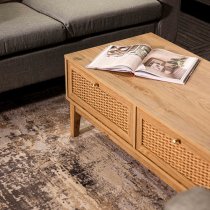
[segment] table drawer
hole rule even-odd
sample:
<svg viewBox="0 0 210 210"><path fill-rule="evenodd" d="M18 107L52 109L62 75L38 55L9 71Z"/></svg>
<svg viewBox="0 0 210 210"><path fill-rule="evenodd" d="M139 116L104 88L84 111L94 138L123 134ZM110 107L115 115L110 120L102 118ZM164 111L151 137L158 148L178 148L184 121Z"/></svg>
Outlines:
<svg viewBox="0 0 210 210"><path fill-rule="evenodd" d="M94 116L96 118L111 129L120 136L124 138L128 143L132 144L132 137L131 126L133 119L133 106L126 100L115 93L107 87L89 75L78 69L71 66L70 70L69 68L70 77L69 81L70 85L68 85L70 88L68 92L69 97L72 99Z"/></svg>
<svg viewBox="0 0 210 210"><path fill-rule="evenodd" d="M137 139L136 146L138 150L148 156L154 163L161 164L163 168L167 173L171 173L172 176L176 176L173 171L177 172L186 179L188 179L194 185L204 186L210 189L210 162L200 156L197 152L186 146L182 139L178 137L171 131L162 125L139 110L137 110Z"/></svg>

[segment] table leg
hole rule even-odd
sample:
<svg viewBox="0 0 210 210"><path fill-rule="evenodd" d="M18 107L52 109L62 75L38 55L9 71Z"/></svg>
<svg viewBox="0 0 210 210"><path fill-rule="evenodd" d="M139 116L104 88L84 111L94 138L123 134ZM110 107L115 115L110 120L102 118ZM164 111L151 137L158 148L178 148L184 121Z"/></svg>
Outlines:
<svg viewBox="0 0 210 210"><path fill-rule="evenodd" d="M71 136L74 137L78 136L79 135L80 121L81 116L76 112L75 107L74 105L70 104L70 128Z"/></svg>

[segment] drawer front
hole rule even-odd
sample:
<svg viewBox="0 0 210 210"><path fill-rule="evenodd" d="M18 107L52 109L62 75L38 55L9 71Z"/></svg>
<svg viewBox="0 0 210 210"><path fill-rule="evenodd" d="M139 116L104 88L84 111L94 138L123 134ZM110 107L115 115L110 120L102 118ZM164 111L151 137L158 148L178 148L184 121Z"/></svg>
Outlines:
<svg viewBox="0 0 210 210"><path fill-rule="evenodd" d="M86 74L82 71L75 68L70 69L71 75L71 86L70 97L77 102L84 108L97 118L106 125L119 135L123 137L126 141L130 143L132 142L131 137L131 132L129 126L132 120L132 108L131 104L124 99L120 97L115 93L102 84L100 84L93 78Z"/></svg>
<svg viewBox="0 0 210 210"><path fill-rule="evenodd" d="M176 139L175 135L171 134L171 130L167 132L167 128L165 128L152 120L145 115L138 113L138 124L137 129L141 130L137 136L137 149L145 154L149 152L153 153L150 157L155 163L157 160L157 158L167 164L174 169L183 176L192 182L193 184L210 188L210 163L205 160L197 154L197 153L186 146L183 143L180 139ZM173 172L169 170L166 172L173 173Z"/></svg>

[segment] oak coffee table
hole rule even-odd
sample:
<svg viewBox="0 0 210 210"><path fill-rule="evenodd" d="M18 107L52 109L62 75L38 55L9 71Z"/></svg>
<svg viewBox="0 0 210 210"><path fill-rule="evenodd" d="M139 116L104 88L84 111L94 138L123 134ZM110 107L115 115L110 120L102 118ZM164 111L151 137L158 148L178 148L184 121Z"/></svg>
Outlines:
<svg viewBox="0 0 210 210"><path fill-rule="evenodd" d="M198 66L185 85L176 84L152 80L136 77L128 73L123 73L86 69L85 66L91 62L105 47L111 44L126 45L145 43L155 48L161 48L185 55L194 56L193 54L151 33L142 35L84 50L65 55L66 91L66 97L70 104L70 119L71 135L75 136L79 135L80 116L82 116L108 135L113 141L128 153L143 164L177 191L181 191L196 186L202 186L210 188L210 63L202 58Z"/></svg>

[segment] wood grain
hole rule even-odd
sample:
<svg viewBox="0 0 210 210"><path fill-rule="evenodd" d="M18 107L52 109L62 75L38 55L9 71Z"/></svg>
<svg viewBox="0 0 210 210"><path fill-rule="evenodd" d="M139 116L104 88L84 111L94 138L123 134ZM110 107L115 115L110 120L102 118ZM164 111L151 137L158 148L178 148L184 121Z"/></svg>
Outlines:
<svg viewBox="0 0 210 210"><path fill-rule="evenodd" d="M143 35L108 44L65 55L65 59L69 62L69 69L74 63L74 68L79 69L85 77L98 83L104 87L104 90L111 94L123 103L131 104L139 109L148 116L152 117L152 122L158 122L158 128L162 129L175 138L181 139L183 144L199 156L208 162L210 168L210 131L209 127L210 117L210 72L209 70L210 62L200 58L200 63L185 85L175 84L135 77L127 73L120 73L86 69L85 66L91 62L105 47L111 44L128 45L143 43L148 44L154 48L162 48L177 53L190 56L197 56L190 52L151 33ZM132 118L129 129L130 133L129 141L135 150L136 140L136 123L138 120L135 109L130 114ZM67 93L67 98L74 101L80 108L80 105L93 116L100 120L91 110L89 106L82 105L81 101L71 96ZM177 179L186 187L190 188L193 184L182 175L178 174ZM171 175L174 171L166 164L160 161L155 163L163 168L166 166L165 170ZM108 123L104 123L119 136L126 140L121 134L118 129L112 126ZM72 79L70 76L67 83L70 84ZM149 159L153 156L146 153ZM69 86L67 92L72 88ZM160 177L162 172L159 173ZM138 147L138 142L136 146Z"/></svg>
<svg viewBox="0 0 210 210"><path fill-rule="evenodd" d="M201 60L197 68L191 76L186 85L181 85L161 82L142 78L138 78L128 74L113 73L95 70L88 70L86 72L113 89L120 95L124 96L129 100L157 119L179 135L190 141L197 146L202 147L202 150L208 154L210 150L210 142L209 138L210 134L209 126L210 118L210 72L209 70L210 62L200 58ZM186 55L193 56L197 56L169 42L164 40L149 32L147 35L139 36L113 43L114 44L119 44L124 45L128 44L145 43L149 44L154 48L162 48ZM67 55L66 56L70 63L75 61L76 57L81 59L77 61L77 65L81 68L90 63L100 51L104 49L107 45L103 45L98 47L92 48Z"/></svg>
<svg viewBox="0 0 210 210"><path fill-rule="evenodd" d="M75 137L79 135L80 121L81 117L76 111L76 107L72 104L70 104L70 129L71 136Z"/></svg>

